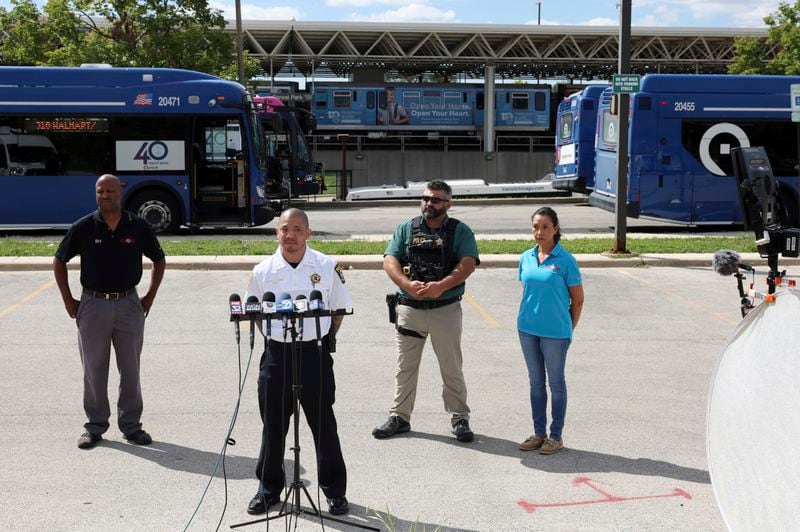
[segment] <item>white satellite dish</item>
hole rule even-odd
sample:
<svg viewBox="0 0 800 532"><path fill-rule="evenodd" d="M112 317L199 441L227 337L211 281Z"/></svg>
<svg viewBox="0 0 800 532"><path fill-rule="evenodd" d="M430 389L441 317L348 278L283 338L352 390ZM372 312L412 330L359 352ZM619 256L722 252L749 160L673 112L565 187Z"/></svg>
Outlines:
<svg viewBox="0 0 800 532"><path fill-rule="evenodd" d="M719 355L709 391L707 430L707 449L710 474L716 499L726 525L731 531L780 530L797 530L800 525L800 290L779 290L775 303L762 303L747 315L733 332Z"/></svg>

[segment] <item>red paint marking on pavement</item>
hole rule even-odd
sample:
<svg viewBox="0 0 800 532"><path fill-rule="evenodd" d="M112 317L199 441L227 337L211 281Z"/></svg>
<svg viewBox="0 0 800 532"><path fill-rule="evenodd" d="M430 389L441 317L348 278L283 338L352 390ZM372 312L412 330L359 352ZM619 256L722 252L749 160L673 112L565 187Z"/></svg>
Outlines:
<svg viewBox="0 0 800 532"><path fill-rule="evenodd" d="M589 477L576 477L573 481L572 485L575 486L586 485L595 491L601 494L610 499L614 498L614 496L607 493L598 487L594 485Z"/></svg>
<svg viewBox="0 0 800 532"><path fill-rule="evenodd" d="M585 477L576 477L571 484L576 487L585 485L597 492L604 495L605 499L600 499L584 501L578 501L554 503L533 503L523 499L518 501L517 504L528 513L534 513L538 508L553 507L576 506L583 505L605 503L650 499L674 497L682 497L691 501L692 497L688 492L680 488L675 488L670 494L663 494L628 497L622 497L609 494L599 488L592 483L592 479Z"/></svg>

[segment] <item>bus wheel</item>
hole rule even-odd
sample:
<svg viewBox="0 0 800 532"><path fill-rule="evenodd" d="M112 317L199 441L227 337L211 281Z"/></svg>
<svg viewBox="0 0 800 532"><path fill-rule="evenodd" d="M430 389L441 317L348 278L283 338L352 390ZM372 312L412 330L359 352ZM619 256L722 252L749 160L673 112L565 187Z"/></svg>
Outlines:
<svg viewBox="0 0 800 532"><path fill-rule="evenodd" d="M137 215L145 219L153 228L156 233L161 234L173 234L177 232L181 223L179 210L176 202L169 194L162 191L149 191L138 194L134 197L129 204L128 209Z"/></svg>

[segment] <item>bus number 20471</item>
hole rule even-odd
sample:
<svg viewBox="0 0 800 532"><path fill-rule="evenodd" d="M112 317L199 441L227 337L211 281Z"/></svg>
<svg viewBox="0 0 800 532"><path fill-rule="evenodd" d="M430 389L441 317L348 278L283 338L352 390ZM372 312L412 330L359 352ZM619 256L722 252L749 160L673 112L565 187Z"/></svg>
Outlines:
<svg viewBox="0 0 800 532"><path fill-rule="evenodd" d="M174 96L168 97L158 97L158 106L175 107L180 106L180 97Z"/></svg>

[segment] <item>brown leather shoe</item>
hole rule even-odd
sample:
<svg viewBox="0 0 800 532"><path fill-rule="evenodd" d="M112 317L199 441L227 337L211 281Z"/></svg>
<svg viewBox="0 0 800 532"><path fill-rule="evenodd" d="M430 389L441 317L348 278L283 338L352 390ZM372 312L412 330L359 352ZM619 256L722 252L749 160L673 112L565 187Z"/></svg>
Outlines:
<svg viewBox="0 0 800 532"><path fill-rule="evenodd" d="M547 438L539 450L539 454L546 455L551 455L556 453L563 448L563 440L559 439Z"/></svg>
<svg viewBox="0 0 800 532"><path fill-rule="evenodd" d="M519 449L523 451L530 451L540 449L544 443L546 438L541 436L531 435L523 442L519 445Z"/></svg>

